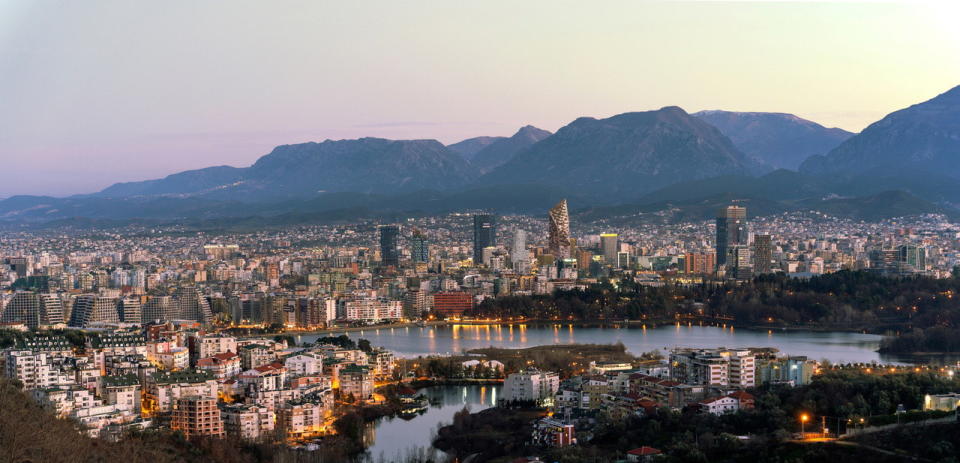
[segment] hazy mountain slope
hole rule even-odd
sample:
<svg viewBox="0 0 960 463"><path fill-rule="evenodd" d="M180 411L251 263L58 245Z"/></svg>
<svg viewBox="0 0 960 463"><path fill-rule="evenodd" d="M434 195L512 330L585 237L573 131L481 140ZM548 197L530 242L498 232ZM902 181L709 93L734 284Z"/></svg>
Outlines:
<svg viewBox="0 0 960 463"><path fill-rule="evenodd" d="M937 173L960 178L960 85L932 99L892 113L869 126L859 134L849 139L824 156L817 156L803 163L800 171L818 175L840 175L851 177L867 172L874 174L899 174L905 170Z"/></svg>
<svg viewBox="0 0 960 463"><path fill-rule="evenodd" d="M464 140L447 146L447 148L459 154L468 160L472 160L475 154L491 144L500 140L506 139L506 137L480 136Z"/></svg>
<svg viewBox="0 0 960 463"><path fill-rule="evenodd" d="M482 177L479 182L485 184L510 184L531 183L550 184L600 197L633 197L680 181L729 174L747 174L755 163L734 147L733 143L716 128L676 107L668 107L655 111L627 113L605 119L579 118Z"/></svg>
<svg viewBox="0 0 960 463"><path fill-rule="evenodd" d="M511 137L498 140L494 142L477 152L471 160L472 165L479 169L481 173L487 172L509 161L520 152L538 142L550 136L550 132L528 125L521 128Z"/></svg>
<svg viewBox="0 0 960 463"><path fill-rule="evenodd" d="M792 114L765 112L736 112L713 110L694 113L693 115L715 126L730 139L744 153L772 167L796 170L804 160L813 155L824 155L854 134L838 128L827 128L814 122L800 118Z"/></svg>

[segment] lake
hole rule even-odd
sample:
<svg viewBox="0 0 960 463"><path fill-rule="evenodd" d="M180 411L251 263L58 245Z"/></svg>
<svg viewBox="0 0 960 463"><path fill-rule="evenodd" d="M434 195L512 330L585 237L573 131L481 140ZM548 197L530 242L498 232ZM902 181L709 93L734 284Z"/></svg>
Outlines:
<svg viewBox="0 0 960 463"><path fill-rule="evenodd" d="M472 413L494 406L501 386L437 386L420 389L418 392L423 394L431 400L431 405L426 411L409 420L398 417L385 417L369 424L365 436L365 442L371 444L364 455L359 460L365 463L374 463L400 461L412 451L427 452L438 455L443 453L432 447L432 438L438 426L452 423L454 414L465 406L469 407Z"/></svg>
<svg viewBox="0 0 960 463"><path fill-rule="evenodd" d="M897 363L912 363L909 358L877 354L882 335L835 331L746 330L720 326L670 325L653 328L631 327L594 327L565 324L542 325L500 324L496 325L459 325L371 329L344 333L354 339L366 338L375 346L383 346L401 357L413 357L435 354L446 354L490 346L510 348L519 348L553 344L607 344L622 342L632 354L639 354L653 350L665 351L677 347L773 347L788 355L804 355L814 360L826 359L836 363L864 362ZM313 342L321 335L303 335L298 337L297 342Z"/></svg>

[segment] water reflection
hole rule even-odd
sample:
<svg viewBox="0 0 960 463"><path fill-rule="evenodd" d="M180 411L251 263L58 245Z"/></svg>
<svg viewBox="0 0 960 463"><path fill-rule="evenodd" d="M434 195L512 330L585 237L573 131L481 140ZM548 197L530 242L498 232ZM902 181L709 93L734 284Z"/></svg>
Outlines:
<svg viewBox="0 0 960 463"><path fill-rule="evenodd" d="M432 439L438 427L452 422L453 415L467 406L473 413L493 406L499 393L500 386L439 386L419 390L429 399L431 405L425 412L409 420L398 417L388 417L369 424L364 433L364 442L369 445L366 453L360 460L364 462L384 462L401 460L408 453L422 449L439 454L440 452L432 448Z"/></svg>
<svg viewBox="0 0 960 463"><path fill-rule="evenodd" d="M415 329L366 331L362 334L355 332L345 333L355 339L365 337L375 345L387 348L404 357L463 351L491 346L517 348L564 343L596 343L605 344L621 342L634 354L655 350L669 349L677 346L696 347L773 347L789 355L805 355L816 360L827 359L836 363L859 362L913 362L908 356L882 356L876 352L882 336L847 332L817 332L770 330L737 330L729 326L700 326L678 323L655 328L643 326L610 328L568 326L566 333L560 333L558 325L457 325ZM313 342L319 335L304 335L302 341ZM505 335L493 334L505 331Z"/></svg>

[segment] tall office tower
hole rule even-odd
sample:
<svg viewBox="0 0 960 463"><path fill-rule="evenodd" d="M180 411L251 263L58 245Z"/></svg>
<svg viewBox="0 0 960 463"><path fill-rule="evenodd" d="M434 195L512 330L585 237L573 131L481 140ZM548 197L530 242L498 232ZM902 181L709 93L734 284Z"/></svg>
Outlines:
<svg viewBox="0 0 960 463"><path fill-rule="evenodd" d="M744 246L748 244L748 225L746 219L746 208L738 206L729 206L722 210L716 220L716 237L717 265L719 269L727 266L729 259L732 247L740 245Z"/></svg>
<svg viewBox="0 0 960 463"><path fill-rule="evenodd" d="M744 245L735 245L729 248L730 257L727 264L728 275L741 280L749 279L753 277L753 261L751 257L751 252L749 247Z"/></svg>
<svg viewBox="0 0 960 463"><path fill-rule="evenodd" d="M757 274L765 274L771 272L772 251L772 244L771 235L756 235L754 238L754 272Z"/></svg>
<svg viewBox="0 0 960 463"><path fill-rule="evenodd" d="M601 248L605 263L609 265L616 265L617 261L617 255L619 248L618 234L610 233L605 233L600 235L600 240Z"/></svg>
<svg viewBox="0 0 960 463"><path fill-rule="evenodd" d="M922 247L910 244L905 245L901 245L897 247L898 259L903 272L907 273L912 272L922 272L926 270L926 249Z"/></svg>
<svg viewBox="0 0 960 463"><path fill-rule="evenodd" d="M569 225L569 215L566 199L562 200L549 210L549 224L548 247L555 259L562 259L570 257L571 243Z"/></svg>
<svg viewBox="0 0 960 463"><path fill-rule="evenodd" d="M2 309L2 315L0 315L0 322L11 323L23 323L32 329L36 329L40 326L64 323L62 302L56 294L44 294L27 291L17 291Z"/></svg>
<svg viewBox="0 0 960 463"><path fill-rule="evenodd" d="M515 269L519 271L526 266L529 265L529 254L526 248L526 244L527 232L522 229L515 229L511 250L511 260Z"/></svg>
<svg viewBox="0 0 960 463"><path fill-rule="evenodd" d="M69 325L76 327L88 327L95 323L105 322L106 323L116 323L120 321L117 310L117 302L115 298L92 295L81 295L75 299L73 308Z"/></svg>
<svg viewBox="0 0 960 463"><path fill-rule="evenodd" d="M412 259L414 263L424 262L423 263L429 262L429 243L426 236L419 231L415 231L411 239L411 243Z"/></svg>
<svg viewBox="0 0 960 463"><path fill-rule="evenodd" d="M480 265L483 261L483 249L489 247L496 247L496 216L487 214L473 215L473 245L473 259L474 265Z"/></svg>
<svg viewBox="0 0 960 463"><path fill-rule="evenodd" d="M142 322L142 311L141 302L138 297L124 297L118 301L118 306L117 308L120 320L126 323L136 323L138 324Z"/></svg>
<svg viewBox="0 0 960 463"><path fill-rule="evenodd" d="M383 266L399 266L399 253L398 244L400 232L399 226L391 225L379 226L380 238L381 261Z"/></svg>
<svg viewBox="0 0 960 463"><path fill-rule="evenodd" d="M151 296L142 307L141 321L145 323L151 322L159 320L166 321L179 318L178 309L171 296Z"/></svg>
<svg viewBox="0 0 960 463"><path fill-rule="evenodd" d="M186 320L191 320L203 323L209 323L212 319L212 313L208 301L195 286L180 286L174 293L173 297L179 310L179 318Z"/></svg>

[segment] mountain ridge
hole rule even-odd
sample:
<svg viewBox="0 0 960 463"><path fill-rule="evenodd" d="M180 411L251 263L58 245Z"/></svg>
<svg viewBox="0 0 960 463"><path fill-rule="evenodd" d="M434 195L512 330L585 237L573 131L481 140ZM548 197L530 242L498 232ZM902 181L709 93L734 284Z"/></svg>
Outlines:
<svg viewBox="0 0 960 463"><path fill-rule="evenodd" d="M780 168L796 170L802 162L812 155L823 155L855 134L836 128L828 128L814 122L789 113L771 112L739 112L719 110L708 110L691 114L716 127L733 141L734 145L746 154L775 169Z"/></svg>

